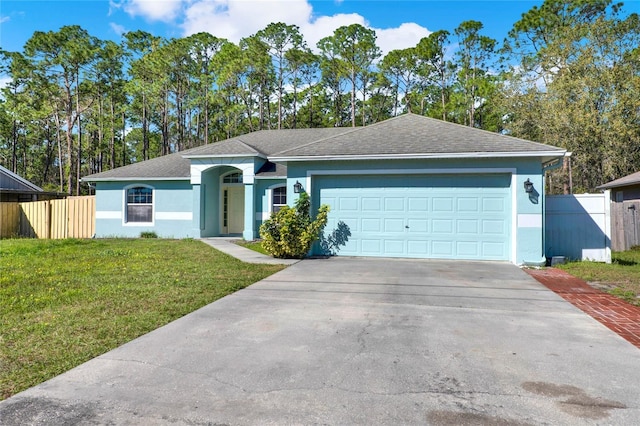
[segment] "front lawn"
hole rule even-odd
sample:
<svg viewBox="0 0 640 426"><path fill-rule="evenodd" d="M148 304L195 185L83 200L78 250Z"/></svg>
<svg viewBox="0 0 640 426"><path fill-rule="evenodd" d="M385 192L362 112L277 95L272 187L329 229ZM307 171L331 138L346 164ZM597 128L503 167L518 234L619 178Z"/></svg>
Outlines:
<svg viewBox="0 0 640 426"><path fill-rule="evenodd" d="M281 265L262 265L246 264L195 240L124 239L92 240L23 240L0 240L0 400L42 382L235 291L243 288L282 269Z"/></svg>
<svg viewBox="0 0 640 426"><path fill-rule="evenodd" d="M595 287L621 298L634 305L640 306L640 248L635 248L629 251L612 253L612 263L608 264L595 262L573 262L557 266L569 273L586 281Z"/></svg>
<svg viewBox="0 0 640 426"><path fill-rule="evenodd" d="M262 246L262 242L258 240L255 241L237 240L236 243L244 247L265 255L270 256L272 255L266 251Z"/></svg>

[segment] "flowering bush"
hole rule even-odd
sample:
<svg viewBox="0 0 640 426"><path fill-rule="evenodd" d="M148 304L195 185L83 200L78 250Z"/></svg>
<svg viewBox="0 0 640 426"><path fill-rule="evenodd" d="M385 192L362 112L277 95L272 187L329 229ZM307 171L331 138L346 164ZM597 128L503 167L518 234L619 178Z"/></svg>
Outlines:
<svg viewBox="0 0 640 426"><path fill-rule="evenodd" d="M260 232L263 248L276 258L303 258L308 254L314 241L318 239L321 232L328 221L329 205L321 205L316 216L313 221L310 214L311 202L310 198L306 193L302 193L296 202L294 207L284 206L261 225Z"/></svg>

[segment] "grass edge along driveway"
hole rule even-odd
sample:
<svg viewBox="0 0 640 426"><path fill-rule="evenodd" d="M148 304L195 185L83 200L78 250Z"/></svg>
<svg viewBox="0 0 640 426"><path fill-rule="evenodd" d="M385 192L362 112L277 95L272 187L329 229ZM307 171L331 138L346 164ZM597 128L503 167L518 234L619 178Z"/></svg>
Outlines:
<svg viewBox="0 0 640 426"><path fill-rule="evenodd" d="M282 265L260 265L244 263L195 240L135 239L59 240L18 240L0 240L0 400L47 380L93 358L283 269Z"/></svg>
<svg viewBox="0 0 640 426"><path fill-rule="evenodd" d="M630 250L619 252L612 252L612 263L608 264L600 262L585 261L571 262L562 265L558 265L559 268L585 281L595 288L599 289L624 300L629 303L634 305L640 307L640 247L634 247Z"/></svg>

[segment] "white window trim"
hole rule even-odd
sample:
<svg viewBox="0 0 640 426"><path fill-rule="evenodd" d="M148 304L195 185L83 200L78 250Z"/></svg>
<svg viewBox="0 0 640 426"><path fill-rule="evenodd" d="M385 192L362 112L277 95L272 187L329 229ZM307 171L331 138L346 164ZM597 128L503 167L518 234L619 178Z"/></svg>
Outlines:
<svg viewBox="0 0 640 426"><path fill-rule="evenodd" d="M234 170L223 174L220 177L220 185L223 186L235 186L244 185L244 178L244 174L242 170ZM243 181L241 182L224 182L224 180L228 175L239 174L241 178Z"/></svg>
<svg viewBox="0 0 640 426"><path fill-rule="evenodd" d="M123 226L130 227L146 227L155 225L155 208L156 198L155 189L152 185L138 183L128 185L123 188L123 199L122 222ZM127 209L128 203L127 196L128 190L135 187L139 187L150 188L152 191L152 215L151 213L152 221L150 222L129 222L127 216Z"/></svg>
<svg viewBox="0 0 640 426"><path fill-rule="evenodd" d="M284 187L286 190L286 182L284 183L280 183L269 186L266 191L267 199L267 208L268 206L267 212L269 216L273 213L274 204L273 203L273 193L276 188L280 188ZM287 202L288 200L288 193L287 195ZM288 204L284 204L280 206L283 206Z"/></svg>

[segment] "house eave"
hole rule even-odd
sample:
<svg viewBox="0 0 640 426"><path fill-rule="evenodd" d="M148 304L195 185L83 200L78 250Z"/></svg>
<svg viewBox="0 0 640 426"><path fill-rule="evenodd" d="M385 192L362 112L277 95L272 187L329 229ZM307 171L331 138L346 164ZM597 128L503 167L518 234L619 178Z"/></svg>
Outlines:
<svg viewBox="0 0 640 426"><path fill-rule="evenodd" d="M525 151L523 152L476 152L454 153L434 153L412 154L380 154L358 155L340 155L312 156L270 157L269 160L275 162L291 162L314 161L331 161L376 160L388 160L453 159L484 158L506 158L529 157L541 157L546 161L556 158L561 158L568 154L566 151Z"/></svg>

